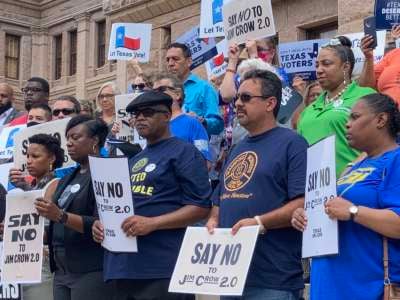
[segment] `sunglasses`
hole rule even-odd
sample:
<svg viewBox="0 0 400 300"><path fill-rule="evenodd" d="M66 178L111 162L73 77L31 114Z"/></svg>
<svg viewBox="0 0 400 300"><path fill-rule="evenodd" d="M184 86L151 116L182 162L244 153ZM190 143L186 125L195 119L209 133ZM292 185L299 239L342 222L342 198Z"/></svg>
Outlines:
<svg viewBox="0 0 400 300"><path fill-rule="evenodd" d="M57 116L62 112L63 115L69 115L75 112L75 109L65 108L63 109L54 109L52 113L54 115L52 116Z"/></svg>
<svg viewBox="0 0 400 300"><path fill-rule="evenodd" d="M156 109L150 108L145 108L143 109L139 109L134 111L130 113L132 117L136 118L141 114L146 118L148 118L152 117L157 113L169 113L169 111L165 110Z"/></svg>
<svg viewBox="0 0 400 300"><path fill-rule="evenodd" d="M176 91L178 89L170 86L160 86L158 87L153 89L154 91L161 92L166 92L168 90Z"/></svg>
<svg viewBox="0 0 400 300"><path fill-rule="evenodd" d="M270 96L253 95L246 93L238 93L237 95L237 99L240 99L243 103L247 103L251 101L251 99L256 98L269 98Z"/></svg>
<svg viewBox="0 0 400 300"><path fill-rule="evenodd" d="M140 84L133 84L131 85L133 90L143 90L146 86L146 84L142 83Z"/></svg>
<svg viewBox="0 0 400 300"><path fill-rule="evenodd" d="M334 46L341 46L342 44L338 38L334 38L330 40L329 41L329 42L325 44L324 44L320 47L323 48Z"/></svg>

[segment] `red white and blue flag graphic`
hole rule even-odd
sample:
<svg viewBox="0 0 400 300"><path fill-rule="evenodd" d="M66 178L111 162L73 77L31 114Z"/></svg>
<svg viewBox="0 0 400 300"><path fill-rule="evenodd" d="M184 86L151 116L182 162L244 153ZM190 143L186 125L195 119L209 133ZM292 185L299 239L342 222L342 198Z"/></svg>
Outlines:
<svg viewBox="0 0 400 300"><path fill-rule="evenodd" d="M224 62L224 53L222 53L216 56L210 61L210 65L212 69L216 68L217 67L222 66Z"/></svg>
<svg viewBox="0 0 400 300"><path fill-rule="evenodd" d="M124 48L132 50L139 50L141 47L141 40L142 39L138 38L127 37L125 33L125 26L119 26L116 30L116 34L115 47L118 48Z"/></svg>

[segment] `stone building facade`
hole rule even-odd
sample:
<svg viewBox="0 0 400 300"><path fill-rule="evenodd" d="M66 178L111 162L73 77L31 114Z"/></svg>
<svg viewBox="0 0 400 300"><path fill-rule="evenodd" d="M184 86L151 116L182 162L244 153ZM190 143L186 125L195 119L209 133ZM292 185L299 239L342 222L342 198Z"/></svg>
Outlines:
<svg viewBox="0 0 400 300"><path fill-rule="evenodd" d="M108 47L109 36L112 22L144 22L153 24L150 68L161 69L165 66L164 59L168 44L184 32L199 23L200 7L200 0L26 0L0 0L0 82L8 82L15 88L17 99L21 99L20 91L27 79L33 76L40 76L49 80L51 89L51 100L62 94L71 94L80 99L94 99L100 85L107 81L116 80L122 91L126 91L127 79L126 62L104 60ZM280 42L300 40L309 38L330 37L336 34L361 31L363 18L373 12L374 0L272 0L275 22ZM201 66L196 72L205 75Z"/></svg>

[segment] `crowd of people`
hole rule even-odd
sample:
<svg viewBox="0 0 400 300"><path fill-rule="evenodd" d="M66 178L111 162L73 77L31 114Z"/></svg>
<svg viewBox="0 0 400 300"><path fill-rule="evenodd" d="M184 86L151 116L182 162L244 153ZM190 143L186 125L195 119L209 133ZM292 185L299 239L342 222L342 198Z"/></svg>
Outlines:
<svg viewBox="0 0 400 300"><path fill-rule="evenodd" d="M303 298L304 281L301 254L302 233L308 224L304 207L307 159L320 159L307 156L307 148L326 137L335 135L337 197L325 203L325 214L339 222L339 255L313 258L311 265L311 299L383 299L385 283L400 281L400 150L397 139L400 128L399 49L390 49L379 63L374 66L370 35L362 38L361 49L366 58L361 76L357 80L353 76L355 59L350 39L339 35L320 48L316 62L316 81L308 82L298 76L293 79L292 87L303 96L303 102L294 112L288 124L278 124L277 118L281 103L283 86L290 82L279 62L278 46L273 38L247 41L244 47L234 44L229 46L226 74L211 83L197 76L190 69L192 62L190 50L185 44L173 43L167 48L165 72L146 73L136 61L130 61L131 78L128 87L118 87L114 81L102 85L94 102L67 95L60 96L49 106L50 89L47 81L39 77L31 77L22 90L25 111L19 112L13 106L13 88L5 83L0 83L0 125L4 127L25 124L29 127L70 117L65 132L67 147L63 149L58 139L44 132L30 137L27 152L27 175L18 168L10 168L9 186L1 187L2 218L7 190L20 189L24 191L46 189L46 194L34 202L38 213L47 220L44 255L42 283L23 286L24 299L82 300L87 299L143 300L148 299L194 299L195 295L168 293L168 287L187 225L205 226L211 235L218 228L231 228L233 236L244 226L259 225L260 230L242 297L222 295L221 299L288 299L298 300ZM129 166L135 214L125 219L121 225L125 235L137 237L139 252L117 253L101 248L105 230L99 219L89 166L89 155L114 156L109 140L117 138L122 125L116 118L115 97L125 91L139 95L125 108L130 117L129 124L146 142L146 147L129 156ZM385 244L389 250L389 271L385 272L383 261ZM65 152L76 163L74 167L63 168ZM393 38L400 37L400 25L392 29Z"/></svg>

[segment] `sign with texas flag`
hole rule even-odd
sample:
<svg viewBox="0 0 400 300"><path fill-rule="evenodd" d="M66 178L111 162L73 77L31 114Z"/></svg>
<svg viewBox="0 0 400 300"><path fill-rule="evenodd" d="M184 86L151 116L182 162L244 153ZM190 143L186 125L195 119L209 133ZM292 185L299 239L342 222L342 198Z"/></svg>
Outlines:
<svg viewBox="0 0 400 300"><path fill-rule="evenodd" d="M225 60L225 58L228 58L228 45L225 39L216 44L218 54L210 60L206 62L205 66L206 66L207 75L209 80L214 76L218 77L224 74L225 74L228 64Z"/></svg>
<svg viewBox="0 0 400 300"><path fill-rule="evenodd" d="M202 0L201 3L200 29L200 38L211 37L224 37L223 18L222 9L223 5L229 2L231 0Z"/></svg>
<svg viewBox="0 0 400 300"><path fill-rule="evenodd" d="M113 24L110 38L110 42L108 58L110 60L126 60L135 59L141 62L148 62L150 55L150 47L152 27L152 24L120 23Z"/></svg>

